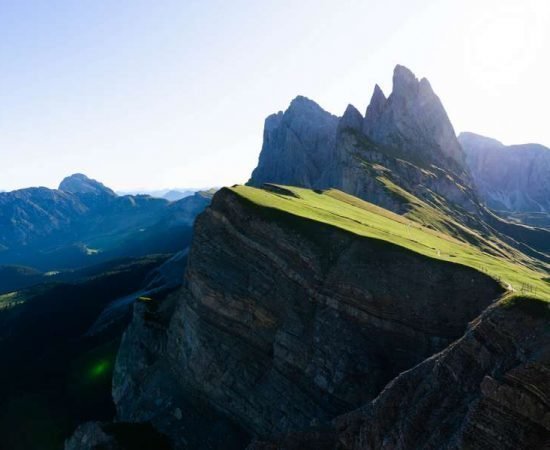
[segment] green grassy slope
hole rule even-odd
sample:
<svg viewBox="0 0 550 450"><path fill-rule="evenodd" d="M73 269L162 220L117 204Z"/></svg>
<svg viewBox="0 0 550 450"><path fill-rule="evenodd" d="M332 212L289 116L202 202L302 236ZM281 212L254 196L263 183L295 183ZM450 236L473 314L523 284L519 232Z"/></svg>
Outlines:
<svg viewBox="0 0 550 450"><path fill-rule="evenodd" d="M230 189L241 197L261 207L271 208L304 218L321 222L364 237L377 239L400 246L432 258L468 266L485 273L497 280L509 291L508 297L530 297L550 302L550 283L545 279L549 275L539 269L537 263L529 264L530 259L522 254L498 251L493 242L486 242L479 236L480 245L464 241L439 229L430 228L422 224L417 216L401 216L337 190L316 191L300 188L282 186L277 192L245 186L235 186Z"/></svg>

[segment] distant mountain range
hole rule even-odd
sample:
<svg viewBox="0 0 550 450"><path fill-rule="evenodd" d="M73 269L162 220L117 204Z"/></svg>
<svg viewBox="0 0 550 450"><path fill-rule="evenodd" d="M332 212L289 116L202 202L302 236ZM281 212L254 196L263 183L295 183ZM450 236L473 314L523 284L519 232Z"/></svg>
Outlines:
<svg viewBox="0 0 550 450"><path fill-rule="evenodd" d="M0 194L0 275L0 290L9 282L12 289L14 279L6 274L34 274L75 269L122 257L137 257L155 253L172 254L185 248L190 241L192 226L195 217L209 204L213 192L198 192L177 201L171 201L143 195L118 195L104 185L81 174L75 174L63 180L58 189L36 188L23 189Z"/></svg>
<svg viewBox="0 0 550 450"><path fill-rule="evenodd" d="M152 197L166 199L170 201L176 201L186 197L192 195L197 192L202 191L209 190L204 188L177 188L173 189L148 190L118 191L116 192L120 195L148 195Z"/></svg>
<svg viewBox="0 0 550 450"><path fill-rule="evenodd" d="M470 133L462 133L458 138L465 152L467 164L479 193L489 207L497 211L508 213L550 213L550 149L539 144L530 144L506 146L497 140Z"/></svg>

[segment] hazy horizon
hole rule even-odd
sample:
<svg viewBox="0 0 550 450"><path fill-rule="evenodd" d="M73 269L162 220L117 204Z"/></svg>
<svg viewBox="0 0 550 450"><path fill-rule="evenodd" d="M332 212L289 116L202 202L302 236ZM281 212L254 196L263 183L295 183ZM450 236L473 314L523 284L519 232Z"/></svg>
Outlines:
<svg viewBox="0 0 550 450"><path fill-rule="evenodd" d="M117 191L156 190L185 186L216 186L246 182L257 161L261 146L264 118L286 107L296 95L305 95L333 114L341 115L349 102L364 113L376 82L389 96L393 68L397 63L407 66L419 77L427 77L442 101L457 132L469 131L495 138L506 144L537 143L550 147L550 135L546 115L550 90L543 89L550 75L550 3L544 0L464 1L405 0L334 2L330 1L293 3L289 0L261 3L240 0L230 5L220 1L157 2L124 0L116 3L101 1L85 4L64 1L0 4L0 102L0 154L3 166L0 191L35 186L56 187L64 177L80 171Z"/></svg>

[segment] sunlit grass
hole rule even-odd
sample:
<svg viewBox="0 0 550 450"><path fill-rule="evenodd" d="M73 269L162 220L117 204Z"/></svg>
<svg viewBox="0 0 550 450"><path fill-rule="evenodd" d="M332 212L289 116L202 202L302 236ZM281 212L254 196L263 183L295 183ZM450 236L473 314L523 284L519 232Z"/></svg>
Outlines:
<svg viewBox="0 0 550 450"><path fill-rule="evenodd" d="M547 275L514 260L487 253L478 247L460 240L441 231L428 228L409 218L401 216L337 190L319 191L293 187L284 187L295 195L286 195L247 186L236 186L230 189L240 196L259 206L283 211L292 215L328 224L358 235L383 241L403 247L431 258L468 266L487 274L503 285L508 291L530 297L550 301L550 284L544 280Z"/></svg>

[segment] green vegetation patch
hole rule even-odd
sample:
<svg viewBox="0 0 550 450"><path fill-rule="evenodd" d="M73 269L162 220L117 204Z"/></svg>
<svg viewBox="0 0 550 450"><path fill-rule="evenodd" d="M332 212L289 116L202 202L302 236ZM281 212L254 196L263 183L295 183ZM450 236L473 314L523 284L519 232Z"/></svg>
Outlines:
<svg viewBox="0 0 550 450"><path fill-rule="evenodd" d="M282 195L272 190L268 191L252 187L239 185L229 188L234 193L260 207L282 211L291 215L327 224L360 236L384 241L435 259L468 266L484 273L496 280L512 294L525 295L538 300L550 301L550 286L544 279L548 275L515 260L488 252L470 243L462 241L439 230L429 228L405 216L401 216L337 190L317 191L295 187L281 186L281 189L292 191L295 195Z"/></svg>

